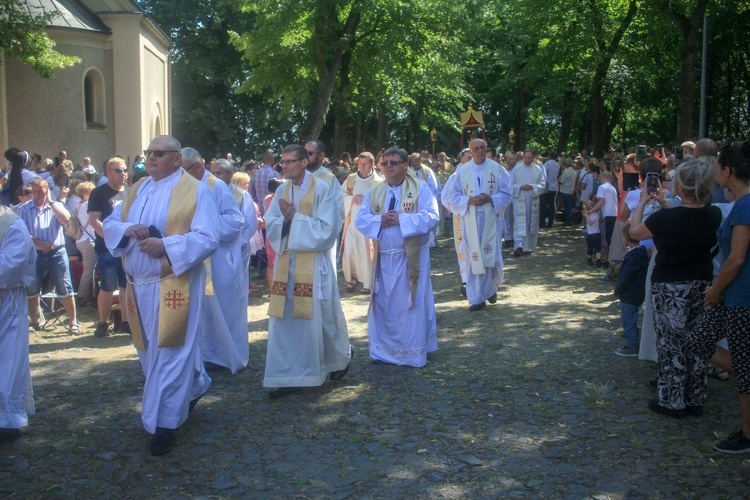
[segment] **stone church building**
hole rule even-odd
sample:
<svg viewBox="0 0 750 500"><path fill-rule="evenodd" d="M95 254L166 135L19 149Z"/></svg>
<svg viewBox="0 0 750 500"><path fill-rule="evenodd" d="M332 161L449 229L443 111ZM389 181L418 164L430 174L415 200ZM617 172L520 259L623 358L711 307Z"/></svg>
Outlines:
<svg viewBox="0 0 750 500"><path fill-rule="evenodd" d="M38 153L44 158L54 158L60 150L66 150L74 164L82 162L83 157L88 156L99 171L103 162L115 155L125 158L129 165L155 135L171 133L170 39L134 0L26 0L25 5L31 15L53 11L60 13L51 21L47 31L60 53L80 57L81 63L58 71L49 79L39 77L31 68L0 52L0 150L15 147Z"/></svg>

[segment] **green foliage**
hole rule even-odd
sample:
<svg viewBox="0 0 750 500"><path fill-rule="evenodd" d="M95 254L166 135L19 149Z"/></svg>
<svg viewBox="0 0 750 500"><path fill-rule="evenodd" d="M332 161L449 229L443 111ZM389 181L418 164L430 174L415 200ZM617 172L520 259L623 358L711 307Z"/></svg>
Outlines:
<svg viewBox="0 0 750 500"><path fill-rule="evenodd" d="M595 109L605 135L598 138L628 148L637 143L669 143L676 139L685 102L679 100L683 38L673 16L689 17L700 0L308 0L142 0L159 24L171 34L174 44L175 133L212 152L259 153L262 149L315 136L332 145L335 152L357 148L377 149L394 143L411 150L431 148L430 129L438 130L437 148L455 153L459 147L458 114L470 105L485 113L487 138L492 145L508 149L508 133L513 127L519 137L514 147L534 146L540 149L577 149L591 146ZM743 2L709 1L709 134L738 136L747 133L750 122L750 72L748 23L744 20L749 8ZM620 39L616 34L623 20L626 27Z"/></svg>
<svg viewBox="0 0 750 500"><path fill-rule="evenodd" d="M5 51L5 53L27 64L41 77L48 78L52 77L56 71L80 62L80 58L62 55L54 49L56 43L48 37L45 31L46 24L55 17L56 13L37 16L32 18L23 8L24 1L18 0L0 0L0 49Z"/></svg>

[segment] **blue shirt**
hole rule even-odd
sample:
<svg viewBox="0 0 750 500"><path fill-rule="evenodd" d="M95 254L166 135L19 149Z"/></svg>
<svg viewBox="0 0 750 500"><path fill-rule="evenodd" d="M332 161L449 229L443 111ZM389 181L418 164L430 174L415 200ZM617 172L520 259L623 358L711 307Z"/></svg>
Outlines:
<svg viewBox="0 0 750 500"><path fill-rule="evenodd" d="M65 246L65 237L63 227L57 219L52 209L51 204L47 203L40 208L36 204L33 199L18 207L17 214L25 223L32 237L40 241L52 243L54 247Z"/></svg>
<svg viewBox="0 0 750 500"><path fill-rule="evenodd" d="M719 229L717 234L721 250L722 258L725 263L731 251L733 226L738 225L750 225L750 195L745 195L740 200L736 201L731 211ZM724 305L730 307L750 307L750 248L747 254L745 263L735 279L724 291L723 295L724 301Z"/></svg>

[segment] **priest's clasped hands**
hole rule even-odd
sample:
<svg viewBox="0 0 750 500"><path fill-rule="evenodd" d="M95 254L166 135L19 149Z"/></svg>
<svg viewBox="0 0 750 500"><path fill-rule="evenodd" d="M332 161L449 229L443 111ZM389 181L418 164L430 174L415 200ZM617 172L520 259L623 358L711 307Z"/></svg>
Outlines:
<svg viewBox="0 0 750 500"><path fill-rule="evenodd" d="M279 208L286 221L291 222L293 219L296 212L294 205L290 202L284 199L279 199Z"/></svg>
<svg viewBox="0 0 750 500"><path fill-rule="evenodd" d="M485 193L483 193L475 196L469 197L468 203L471 205L479 206L483 205L487 203L492 203L492 199L490 195Z"/></svg>
<svg viewBox="0 0 750 500"><path fill-rule="evenodd" d="M149 229L145 225L139 224L135 224L126 229L124 236L137 239L140 251L148 255L153 258L158 259L165 255L165 249L163 241L159 238L149 237Z"/></svg>
<svg viewBox="0 0 750 500"><path fill-rule="evenodd" d="M396 210L392 210L385 213L381 216L381 228L395 226L399 224L399 214Z"/></svg>

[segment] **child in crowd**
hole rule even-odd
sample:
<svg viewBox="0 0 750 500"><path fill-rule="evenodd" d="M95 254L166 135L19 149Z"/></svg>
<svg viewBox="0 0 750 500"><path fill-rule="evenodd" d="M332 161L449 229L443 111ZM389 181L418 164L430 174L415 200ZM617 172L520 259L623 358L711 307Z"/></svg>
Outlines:
<svg viewBox="0 0 750 500"><path fill-rule="evenodd" d="M630 224L626 224L622 231L623 246L627 249L618 277L614 293L620 300L621 316L623 327L623 335L627 344L617 349L615 355L629 357L637 356L639 352L640 336L637 324L639 310L645 299L645 288L649 259L646 247L642 245L630 235Z"/></svg>
<svg viewBox="0 0 750 500"><path fill-rule="evenodd" d="M583 213L585 218L587 251L587 262L589 266L594 266L593 256L596 255L596 268L600 269L602 266L600 219L600 209L593 210L595 203L592 201L583 201L584 210Z"/></svg>

